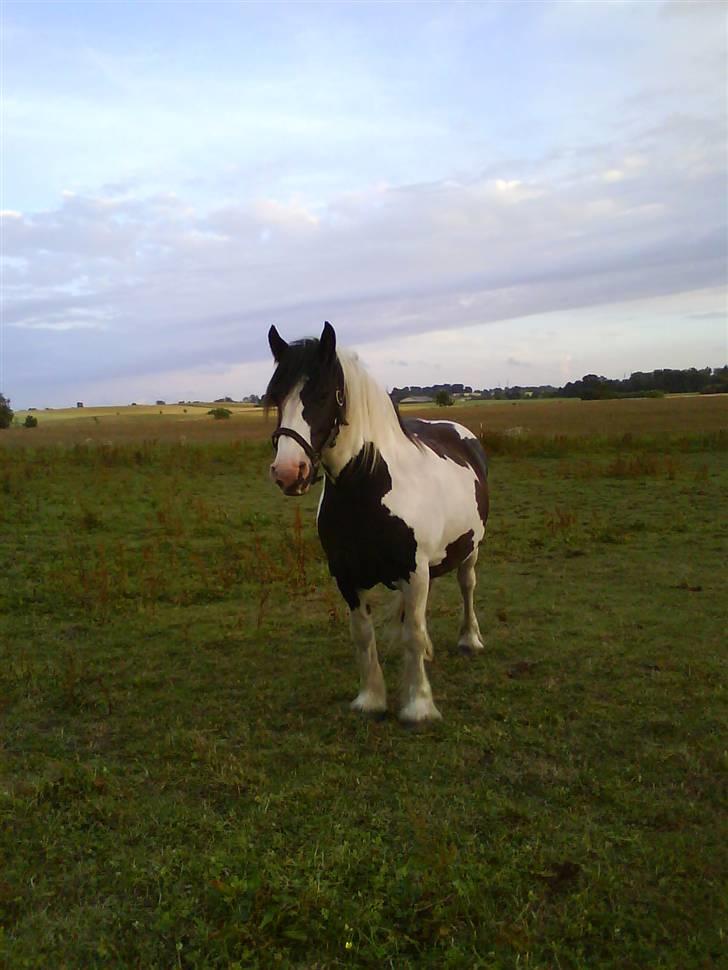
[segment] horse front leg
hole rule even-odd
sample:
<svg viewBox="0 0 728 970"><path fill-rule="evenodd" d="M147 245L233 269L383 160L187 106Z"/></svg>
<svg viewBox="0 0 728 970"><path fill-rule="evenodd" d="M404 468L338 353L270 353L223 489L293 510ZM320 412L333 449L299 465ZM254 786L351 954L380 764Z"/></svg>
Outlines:
<svg viewBox="0 0 728 970"><path fill-rule="evenodd" d="M404 653L402 688L402 706L398 715L403 722L412 723L440 719L441 715L434 703L431 689L424 664L425 659L432 659L433 650L426 624L426 611L430 580L428 566L420 564L407 583L401 585L403 599L402 638Z"/></svg>
<svg viewBox="0 0 728 970"><path fill-rule="evenodd" d="M359 593L359 605L350 609L350 626L360 678L360 688L359 693L349 706L354 710L369 714L382 714L387 710L386 688L377 652L374 627L371 617L371 607L364 593Z"/></svg>

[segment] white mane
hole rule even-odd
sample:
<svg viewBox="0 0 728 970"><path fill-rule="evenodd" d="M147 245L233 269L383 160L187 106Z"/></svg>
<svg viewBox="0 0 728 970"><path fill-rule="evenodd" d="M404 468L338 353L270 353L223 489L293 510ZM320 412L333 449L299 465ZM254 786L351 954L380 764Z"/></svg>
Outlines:
<svg viewBox="0 0 728 970"><path fill-rule="evenodd" d="M366 370L355 352L340 348L337 353L344 375L346 403L345 416L347 424L342 427L336 449L336 464L341 467L365 446L373 446L374 451L369 458L375 464L378 454L398 444L411 443L403 431L394 405L387 393Z"/></svg>

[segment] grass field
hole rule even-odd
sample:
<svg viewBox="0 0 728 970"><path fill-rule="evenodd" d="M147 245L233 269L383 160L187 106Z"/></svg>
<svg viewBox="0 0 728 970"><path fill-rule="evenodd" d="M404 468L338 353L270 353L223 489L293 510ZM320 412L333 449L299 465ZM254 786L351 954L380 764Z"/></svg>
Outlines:
<svg viewBox="0 0 728 970"><path fill-rule="evenodd" d="M420 733L354 716L347 707L357 688L345 613L321 557L313 525L317 495L285 500L265 480L271 450L259 411L220 422L176 415L87 416L0 432L0 643L2 864L0 868L0 964L11 968L418 967L655 970L719 967L725 949L726 773L725 636L728 440L725 397L635 401L495 404L445 413L484 430L491 453L492 516L479 570L478 603L487 654L472 662L454 654L459 597L452 577L434 583L429 614L436 654L430 680L445 721ZM389 688L396 686L400 652L382 645Z"/></svg>
<svg viewBox="0 0 728 970"><path fill-rule="evenodd" d="M726 428L728 424L728 395L681 395L659 399L636 399L593 401L574 399L471 402L446 408L404 406L401 410L405 417L409 414L435 419L447 419L461 422L476 432L499 432L515 429L525 434L544 435L577 435L592 434L712 431ZM234 414L229 420L214 420L207 412L216 405L203 404L69 409L33 412L40 424L33 429L14 426L1 434L0 447L99 442L113 444L143 440L184 443L259 440L269 436L273 428L273 417L267 418L262 409L244 405L226 405ZM29 412L18 411L15 420L20 423Z"/></svg>

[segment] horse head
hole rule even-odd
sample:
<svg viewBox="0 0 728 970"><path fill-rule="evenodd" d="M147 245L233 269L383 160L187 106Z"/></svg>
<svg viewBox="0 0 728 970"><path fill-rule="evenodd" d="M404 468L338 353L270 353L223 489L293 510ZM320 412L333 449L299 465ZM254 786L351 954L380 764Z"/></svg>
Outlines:
<svg viewBox="0 0 728 970"><path fill-rule="evenodd" d="M278 420L272 439L277 454L270 468L271 479L288 495L303 495L317 478L318 468L325 450L334 446L341 425L345 423L345 394L343 370L336 354L336 334L330 323L325 322L320 338L309 338L289 343L282 338L275 327L271 326L268 337L276 368L267 389L265 399L267 408L276 407Z"/></svg>

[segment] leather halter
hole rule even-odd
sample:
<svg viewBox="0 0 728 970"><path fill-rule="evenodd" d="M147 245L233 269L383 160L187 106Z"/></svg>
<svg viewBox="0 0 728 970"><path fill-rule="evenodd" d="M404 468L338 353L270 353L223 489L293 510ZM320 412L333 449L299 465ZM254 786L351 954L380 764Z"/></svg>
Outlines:
<svg viewBox="0 0 728 970"><path fill-rule="evenodd" d="M280 437L288 437L294 440L304 452L310 461L312 469L310 483L313 484L321 480L322 476L318 472L318 467L321 462L323 451L335 444L341 426L348 423L344 418L345 402L343 389L337 388L336 392L337 412L331 429L321 449L316 450L295 430L282 426L277 427L271 435L271 441L274 448L277 448Z"/></svg>

